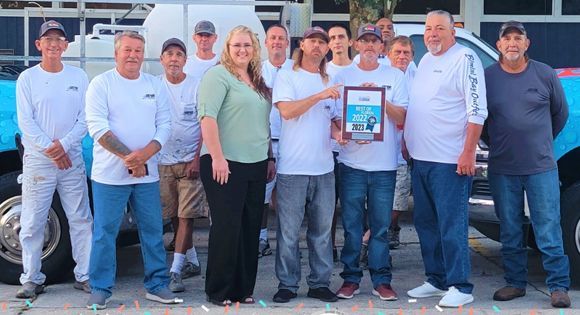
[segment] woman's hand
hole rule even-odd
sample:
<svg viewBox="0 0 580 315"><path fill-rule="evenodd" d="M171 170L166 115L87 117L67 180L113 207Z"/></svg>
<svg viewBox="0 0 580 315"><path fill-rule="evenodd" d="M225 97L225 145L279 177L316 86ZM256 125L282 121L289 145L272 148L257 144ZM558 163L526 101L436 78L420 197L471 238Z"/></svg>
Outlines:
<svg viewBox="0 0 580 315"><path fill-rule="evenodd" d="M228 163L226 159L224 158L221 158L217 159L212 159L212 163L213 179L219 183L221 185L226 184L228 181L230 172Z"/></svg>

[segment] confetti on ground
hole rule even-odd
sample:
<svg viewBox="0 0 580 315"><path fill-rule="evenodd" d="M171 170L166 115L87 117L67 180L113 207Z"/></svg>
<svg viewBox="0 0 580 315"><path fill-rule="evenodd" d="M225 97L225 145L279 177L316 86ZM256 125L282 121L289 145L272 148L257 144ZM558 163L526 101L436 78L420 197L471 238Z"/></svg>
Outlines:
<svg viewBox="0 0 580 315"><path fill-rule="evenodd" d="M421 313L422 315L426 313L426 307L423 306L421 309Z"/></svg>
<svg viewBox="0 0 580 315"><path fill-rule="evenodd" d="M25 302L28 307L31 308L33 307L33 305L30 301L30 300L27 299Z"/></svg>
<svg viewBox="0 0 580 315"><path fill-rule="evenodd" d="M492 309L493 307L493 309L496 313L500 313L501 312L500 308L495 305L493 305Z"/></svg>
<svg viewBox="0 0 580 315"><path fill-rule="evenodd" d="M559 312L560 315L564 315L564 310L562 309L560 309Z"/></svg>
<svg viewBox="0 0 580 315"><path fill-rule="evenodd" d="M305 304L301 303L296 307L296 311L300 312L299 311L305 306L303 305Z"/></svg>
<svg viewBox="0 0 580 315"><path fill-rule="evenodd" d="M125 305L121 305L117 310L120 312L124 311L125 307Z"/></svg>
<svg viewBox="0 0 580 315"><path fill-rule="evenodd" d="M191 315L192 313L192 309L193 308L189 307L187 309L187 315Z"/></svg>
<svg viewBox="0 0 580 315"><path fill-rule="evenodd" d="M530 315L535 315L536 313L535 309L533 309L530 311Z"/></svg>
<svg viewBox="0 0 580 315"><path fill-rule="evenodd" d="M330 305L328 302L326 305L326 311L329 312L330 310Z"/></svg>
<svg viewBox="0 0 580 315"><path fill-rule="evenodd" d="M226 314L229 312L229 305L226 305L224 311Z"/></svg>
<svg viewBox="0 0 580 315"><path fill-rule="evenodd" d="M146 315L151 315L151 313L147 311L143 314Z"/></svg>
<svg viewBox="0 0 580 315"><path fill-rule="evenodd" d="M439 305L435 305L435 307L439 312L443 312L443 310Z"/></svg>
<svg viewBox="0 0 580 315"><path fill-rule="evenodd" d="M92 307L93 313L96 314L97 313L97 309L96 304L93 304Z"/></svg>
<svg viewBox="0 0 580 315"><path fill-rule="evenodd" d="M469 313L467 314L472 315L474 314L474 312L473 307L470 307L469 309Z"/></svg>
<svg viewBox="0 0 580 315"><path fill-rule="evenodd" d="M166 307L164 315L169 315L169 309L167 308Z"/></svg>
<svg viewBox="0 0 580 315"><path fill-rule="evenodd" d="M458 310L459 315L461 312L462 314L463 308L463 306L461 305L459 305Z"/></svg>
<svg viewBox="0 0 580 315"><path fill-rule="evenodd" d="M7 303L2 303L2 310L5 311L7 310Z"/></svg>
<svg viewBox="0 0 580 315"><path fill-rule="evenodd" d="M370 300L368 300L368 305L369 309L371 309L372 311L373 307L373 302Z"/></svg>
<svg viewBox="0 0 580 315"><path fill-rule="evenodd" d="M64 305L64 310L67 310L71 305L67 303L67 304Z"/></svg>
<svg viewBox="0 0 580 315"><path fill-rule="evenodd" d="M135 299L134 303L137 310L141 309L140 308L140 305L137 299L136 301Z"/></svg>
<svg viewBox="0 0 580 315"><path fill-rule="evenodd" d="M417 301L417 299L408 299L408 303L416 303Z"/></svg>
<svg viewBox="0 0 580 315"><path fill-rule="evenodd" d="M240 302L239 301L237 302L236 303L235 309L237 313L238 312L240 307Z"/></svg>
<svg viewBox="0 0 580 315"><path fill-rule="evenodd" d="M356 305L352 307L352 312L356 312L359 308L359 307L360 306Z"/></svg>
<svg viewBox="0 0 580 315"><path fill-rule="evenodd" d="M209 308L204 305L201 306L201 307L205 312L209 312Z"/></svg>
<svg viewBox="0 0 580 315"><path fill-rule="evenodd" d="M403 311L402 308L399 308L399 310L398 315L403 315Z"/></svg>
<svg viewBox="0 0 580 315"><path fill-rule="evenodd" d="M259 304L263 307L266 308L267 306L265 302L263 300L259 300Z"/></svg>
<svg viewBox="0 0 580 315"><path fill-rule="evenodd" d="M379 311L378 313L377 311L377 315L385 315L383 312Z"/></svg>

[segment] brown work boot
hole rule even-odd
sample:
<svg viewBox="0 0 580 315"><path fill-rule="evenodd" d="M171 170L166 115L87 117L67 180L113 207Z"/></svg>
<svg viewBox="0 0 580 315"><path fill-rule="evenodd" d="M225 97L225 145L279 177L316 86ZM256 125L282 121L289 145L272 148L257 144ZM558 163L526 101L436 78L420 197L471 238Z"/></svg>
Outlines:
<svg viewBox="0 0 580 315"><path fill-rule="evenodd" d="M571 303L570 299L567 292L565 291L560 290L556 290L551 293L551 305L556 308L566 308L570 307Z"/></svg>
<svg viewBox="0 0 580 315"><path fill-rule="evenodd" d="M524 296L526 294L526 290L522 288L517 288L509 286L505 286L494 293L493 300L500 301L507 301L520 297Z"/></svg>

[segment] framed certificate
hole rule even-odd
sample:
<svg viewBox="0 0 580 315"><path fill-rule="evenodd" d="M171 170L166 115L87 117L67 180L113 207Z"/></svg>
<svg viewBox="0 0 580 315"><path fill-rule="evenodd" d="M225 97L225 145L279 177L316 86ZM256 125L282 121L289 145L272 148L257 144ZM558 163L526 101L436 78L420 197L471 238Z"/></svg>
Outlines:
<svg viewBox="0 0 580 315"><path fill-rule="evenodd" d="M386 96L385 88L381 87L363 87L345 86L343 100L342 138L346 140L375 141L383 141L384 135L385 102Z"/></svg>

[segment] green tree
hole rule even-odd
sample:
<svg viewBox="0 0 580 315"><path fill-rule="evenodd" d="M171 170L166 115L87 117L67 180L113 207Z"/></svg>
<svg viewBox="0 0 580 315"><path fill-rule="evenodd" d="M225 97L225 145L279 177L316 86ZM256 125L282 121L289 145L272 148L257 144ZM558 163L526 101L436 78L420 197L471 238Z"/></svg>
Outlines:
<svg viewBox="0 0 580 315"><path fill-rule="evenodd" d="M358 28L361 24L368 23L374 23L382 17L388 17L392 19L397 4L404 0L334 0L338 4L348 1L349 5L350 27L352 33L356 34Z"/></svg>

